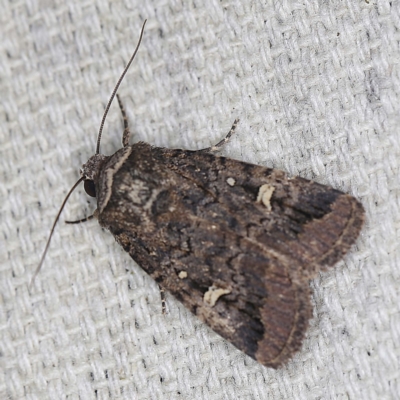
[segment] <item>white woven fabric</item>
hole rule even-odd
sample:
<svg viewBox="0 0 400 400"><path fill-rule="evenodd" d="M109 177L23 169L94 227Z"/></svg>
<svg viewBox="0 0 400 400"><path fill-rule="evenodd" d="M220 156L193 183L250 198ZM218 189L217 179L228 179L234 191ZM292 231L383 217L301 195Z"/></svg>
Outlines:
<svg viewBox="0 0 400 400"><path fill-rule="evenodd" d="M400 391L400 208L400 2L387 0L315 1L191 0L105 1L1 0L0 119L1 234L0 267L0 399L396 399ZM43 269L30 290L29 282L39 260L53 220L66 193L78 177L80 165L94 153L97 132L105 104L124 65L136 45L143 18L149 18L140 52L120 89L136 140L143 140L159 146L199 149L216 143L226 134L235 118L241 119L236 133L222 153L230 157L270 166L341 189L359 198L366 208L367 222L356 247L334 268L312 281L314 316L301 352L278 371L261 366L208 329L168 295L168 314L162 316L158 287L94 220L75 227L59 222ZM117 105L113 105L103 134L102 151L108 155L120 147L122 123ZM60 220L81 218L96 209L81 189L72 196Z"/></svg>

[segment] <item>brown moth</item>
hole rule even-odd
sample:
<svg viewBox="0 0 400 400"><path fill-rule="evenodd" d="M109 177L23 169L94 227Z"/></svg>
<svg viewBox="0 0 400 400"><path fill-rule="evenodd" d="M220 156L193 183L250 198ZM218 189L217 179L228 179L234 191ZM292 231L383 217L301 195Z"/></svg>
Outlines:
<svg viewBox="0 0 400 400"><path fill-rule="evenodd" d="M211 148L195 151L154 147L144 142L128 145L129 131L123 107L119 100L124 122L123 147L110 157L99 154L100 134L111 102L138 49L143 34L144 24L139 43L112 95L101 123L96 154L82 167L80 179L66 197L83 179L87 193L98 198L95 214L101 226L109 230L124 249L162 288L168 291L211 328L238 348L265 366L278 368L300 347L312 314L309 281L320 271L332 266L344 256L358 237L364 220L364 208L355 198L332 188L299 177L289 178L285 172L222 157L213 154L231 135L236 125L236 121L226 139Z"/></svg>

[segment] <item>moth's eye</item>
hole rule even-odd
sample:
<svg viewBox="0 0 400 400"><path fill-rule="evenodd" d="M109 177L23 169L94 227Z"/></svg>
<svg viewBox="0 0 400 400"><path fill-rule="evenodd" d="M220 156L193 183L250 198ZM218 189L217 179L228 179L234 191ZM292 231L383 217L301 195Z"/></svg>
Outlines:
<svg viewBox="0 0 400 400"><path fill-rule="evenodd" d="M92 197L96 197L96 191L94 182L91 180L85 180L84 183L84 187L85 191L88 195Z"/></svg>

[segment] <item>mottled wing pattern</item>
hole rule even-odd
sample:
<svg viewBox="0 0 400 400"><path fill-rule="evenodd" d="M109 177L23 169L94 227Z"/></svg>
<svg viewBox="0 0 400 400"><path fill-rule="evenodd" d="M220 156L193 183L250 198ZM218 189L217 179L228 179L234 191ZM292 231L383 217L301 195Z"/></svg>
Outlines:
<svg viewBox="0 0 400 400"><path fill-rule="evenodd" d="M109 195L98 201L99 223L113 233L116 239L140 266L211 328L247 354L266 366L277 367L289 358L292 353L300 347L311 313L308 281L320 268L332 265L341 258L354 241L362 225L363 207L352 197L331 188L299 178L288 178L284 172L232 160L207 153L156 148L144 143L139 143L113 154L104 166L96 185L97 193L108 190Z"/></svg>

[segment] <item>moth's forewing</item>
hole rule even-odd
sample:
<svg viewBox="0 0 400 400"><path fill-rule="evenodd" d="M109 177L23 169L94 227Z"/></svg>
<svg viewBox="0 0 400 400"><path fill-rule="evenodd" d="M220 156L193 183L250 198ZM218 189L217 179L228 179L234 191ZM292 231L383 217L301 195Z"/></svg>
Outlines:
<svg viewBox="0 0 400 400"><path fill-rule="evenodd" d="M364 218L363 208L356 199L332 188L299 178L289 178L284 172L220 157L207 153L150 147L147 143L139 143L116 152L103 166L96 184L100 224L110 230L131 257L163 287L171 293L210 327L237 347L266 366L278 367L300 346L311 314L308 281L320 268L332 265L345 254L357 237Z"/></svg>

